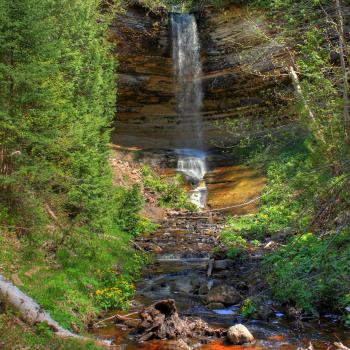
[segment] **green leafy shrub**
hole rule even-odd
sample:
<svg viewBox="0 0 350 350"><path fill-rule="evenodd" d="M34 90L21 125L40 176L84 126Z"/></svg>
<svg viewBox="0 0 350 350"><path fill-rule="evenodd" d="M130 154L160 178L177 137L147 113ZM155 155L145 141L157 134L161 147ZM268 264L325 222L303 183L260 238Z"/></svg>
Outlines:
<svg viewBox="0 0 350 350"><path fill-rule="evenodd" d="M35 327L35 331L41 336L49 338L53 336L54 335L53 331L49 326L47 322L45 321L46 322L41 322L36 324Z"/></svg>
<svg viewBox="0 0 350 350"><path fill-rule="evenodd" d="M116 279L113 287L109 287L101 289L96 290L95 295L96 300L100 306L106 309L116 308L124 310L128 308L133 297L135 292L135 288L133 284L123 277L120 277Z"/></svg>
<svg viewBox="0 0 350 350"><path fill-rule="evenodd" d="M224 230L221 234L221 240L223 244L228 247L227 257L233 258L243 253L248 245L248 243L245 238L242 237L239 233L230 231L231 230Z"/></svg>
<svg viewBox="0 0 350 350"><path fill-rule="evenodd" d="M248 298L244 300L240 309L240 313L243 317L248 318L252 316L256 311L257 309L255 304L253 300L249 298Z"/></svg>
<svg viewBox="0 0 350 350"><path fill-rule="evenodd" d="M188 196L186 192L183 188L184 182L182 175L178 174L176 176L167 179L163 178L157 174L148 166L142 166L142 172L144 183L145 188L154 193L158 195L158 201L161 206L166 207L177 209L185 209L193 211L197 209L195 205L190 202Z"/></svg>
<svg viewBox="0 0 350 350"><path fill-rule="evenodd" d="M350 273L350 245L349 230L347 229L337 236L326 239L321 239L311 233L299 235L292 239L290 243L265 258L265 267L268 273L268 279L275 296L282 301L289 301L305 311L312 311L320 307L323 307L329 310L336 309L343 299L345 295L350 289L348 277Z"/></svg>

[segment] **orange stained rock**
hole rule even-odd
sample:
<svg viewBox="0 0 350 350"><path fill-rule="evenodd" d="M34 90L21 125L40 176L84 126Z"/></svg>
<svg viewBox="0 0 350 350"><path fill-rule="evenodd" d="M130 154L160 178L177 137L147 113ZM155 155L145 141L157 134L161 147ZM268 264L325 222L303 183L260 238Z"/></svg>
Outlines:
<svg viewBox="0 0 350 350"><path fill-rule="evenodd" d="M239 206L243 203L246 203L259 196L261 193L266 183L266 178L253 169L245 166L229 166L217 168L207 176L208 190L208 206L215 209L229 207L237 205L239 207L228 210L233 214L239 215L253 213L256 211L259 201L255 201L247 206Z"/></svg>

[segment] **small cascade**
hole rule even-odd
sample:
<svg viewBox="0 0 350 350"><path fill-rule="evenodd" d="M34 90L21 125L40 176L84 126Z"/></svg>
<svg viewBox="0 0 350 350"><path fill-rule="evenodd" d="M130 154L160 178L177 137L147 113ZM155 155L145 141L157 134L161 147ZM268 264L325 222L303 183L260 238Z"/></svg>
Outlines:
<svg viewBox="0 0 350 350"><path fill-rule="evenodd" d="M204 177L207 171L206 164L205 155L193 155L181 153L178 157L177 171L181 172L188 177L190 181L197 183L201 181Z"/></svg>
<svg viewBox="0 0 350 350"><path fill-rule="evenodd" d="M186 136L184 141L179 144L177 152L178 156L177 171L183 173L191 183L197 185L190 193L191 201L202 209L206 205L207 190L203 179L207 171L206 160L203 144L203 133L201 109L203 96L203 93L201 81L202 69L200 58L200 49L196 19L192 14L187 14L173 13L171 16L171 22L173 49L173 60L176 86L177 110L179 122L177 132L182 135Z"/></svg>
<svg viewBox="0 0 350 350"><path fill-rule="evenodd" d="M199 183L195 188L190 191L190 201L194 204L199 208L201 209L205 208L207 200L208 191L206 185L206 184L203 180L199 182Z"/></svg>

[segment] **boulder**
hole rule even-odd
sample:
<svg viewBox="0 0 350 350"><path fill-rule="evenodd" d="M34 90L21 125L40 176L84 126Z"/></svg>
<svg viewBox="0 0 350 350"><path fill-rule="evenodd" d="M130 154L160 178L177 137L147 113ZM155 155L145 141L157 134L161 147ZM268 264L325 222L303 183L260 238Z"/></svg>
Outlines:
<svg viewBox="0 0 350 350"><path fill-rule="evenodd" d="M211 289L208 294L206 300L208 304L213 303L222 303L226 305L233 305L239 303L242 299L241 295L240 294L233 286L224 285L220 285Z"/></svg>
<svg viewBox="0 0 350 350"><path fill-rule="evenodd" d="M193 291L193 282L191 278L190 277L186 277L184 278L175 280L172 285L171 288L172 290L185 294L191 294Z"/></svg>
<svg viewBox="0 0 350 350"><path fill-rule="evenodd" d="M237 324L237 325L230 327L227 332L227 338L230 343L235 345L239 345L248 343L252 343L254 341L254 337L253 336L250 332L245 326L241 324Z"/></svg>

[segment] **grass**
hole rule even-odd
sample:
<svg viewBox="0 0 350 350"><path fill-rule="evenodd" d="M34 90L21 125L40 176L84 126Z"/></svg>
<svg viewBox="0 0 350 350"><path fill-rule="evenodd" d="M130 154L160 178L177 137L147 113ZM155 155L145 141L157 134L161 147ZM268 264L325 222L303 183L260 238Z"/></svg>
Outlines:
<svg viewBox="0 0 350 350"><path fill-rule="evenodd" d="M31 328L25 324L12 312L9 311L5 314L0 314L0 348L3 350L12 350L16 349L27 350L98 350L103 349L91 341L82 341L75 339L60 339L54 336L53 332L44 324L40 324Z"/></svg>
<svg viewBox="0 0 350 350"><path fill-rule="evenodd" d="M121 232L119 237L111 239L99 237L98 242L92 241L87 243L95 244L97 252L101 253L98 266L91 265L88 258L71 256L63 248L54 255L47 246L50 242L43 240L33 242L26 239L18 239L13 232L3 232L0 241L2 252L0 256L0 264L1 274L14 281L17 286L36 300L43 308L51 313L52 317L64 327L75 331L84 332L87 323L93 319L103 309L105 304L101 304L96 296L96 291L107 287L111 287L123 280L130 284L139 276L139 270L146 258L134 252L128 245L129 235ZM131 292L128 299L122 298L123 304L114 304L110 306L123 308L127 307L129 299L133 296Z"/></svg>

